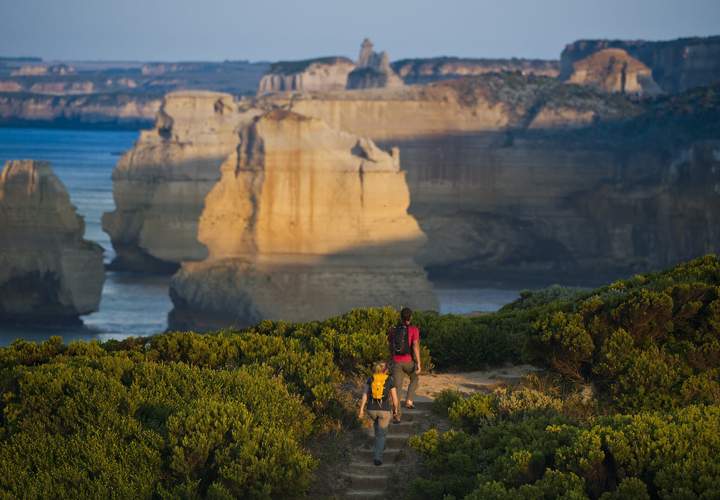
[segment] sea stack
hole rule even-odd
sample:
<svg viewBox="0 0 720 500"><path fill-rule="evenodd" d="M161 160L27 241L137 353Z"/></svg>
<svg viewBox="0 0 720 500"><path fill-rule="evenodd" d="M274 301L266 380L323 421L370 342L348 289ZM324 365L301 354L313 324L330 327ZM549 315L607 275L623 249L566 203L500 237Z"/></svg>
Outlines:
<svg viewBox="0 0 720 500"><path fill-rule="evenodd" d="M249 325L263 319L302 321L321 319L356 307L404 305L420 309L436 309L437 303L424 271L413 258L426 239L414 218L407 213L409 193L397 150L391 155L377 148L372 141L330 128L324 121L277 109L267 113L242 130L237 150L222 164L222 178L207 197L199 225L199 240L208 247L209 257L203 262L185 263L171 282L171 294L175 307L169 318L171 328L207 328Z"/></svg>
<svg viewBox="0 0 720 500"><path fill-rule="evenodd" d="M347 89L363 89L376 88L399 87L404 85L403 81L395 72L390 65L388 53L384 51L380 53L374 52L372 43L369 39L365 39L362 43L356 68L347 76Z"/></svg>
<svg viewBox="0 0 720 500"><path fill-rule="evenodd" d="M202 260L206 255L205 247L197 242L197 222L202 211L204 198L220 177L220 165L237 143L238 127L258 113L246 109L229 94L203 91L170 92L165 98L157 117L154 129L142 132L135 146L121 158L113 173L113 192L116 210L103 215L103 229L109 234L117 256L111 265L117 269L156 272L175 272L182 260Z"/></svg>
<svg viewBox="0 0 720 500"><path fill-rule="evenodd" d="M0 322L54 322L77 321L79 315L88 314L98 309L104 279L103 250L98 244L83 239L85 221L77 213L64 186L51 170L49 163L29 160L7 162L0 176Z"/></svg>

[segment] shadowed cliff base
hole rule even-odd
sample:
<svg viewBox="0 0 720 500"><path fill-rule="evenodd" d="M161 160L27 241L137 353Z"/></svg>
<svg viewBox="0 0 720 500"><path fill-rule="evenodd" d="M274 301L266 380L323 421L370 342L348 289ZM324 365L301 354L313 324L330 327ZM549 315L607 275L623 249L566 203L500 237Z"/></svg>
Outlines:
<svg viewBox="0 0 720 500"><path fill-rule="evenodd" d="M323 256L292 255L275 257L276 262L252 260L248 258L232 257L185 264L172 278L170 292L174 307L168 317L168 329L173 330L208 330L232 327L242 328L256 324L265 319L294 322L322 320L358 307L408 306L418 310L438 310L437 300L422 268L414 263L408 250L417 243L399 241L394 244L390 243L351 249L336 254Z"/></svg>

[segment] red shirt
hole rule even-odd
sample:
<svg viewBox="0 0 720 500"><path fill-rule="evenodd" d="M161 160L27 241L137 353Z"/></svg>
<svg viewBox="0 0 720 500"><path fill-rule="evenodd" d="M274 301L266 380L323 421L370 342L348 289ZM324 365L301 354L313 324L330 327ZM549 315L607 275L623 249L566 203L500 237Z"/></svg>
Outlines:
<svg viewBox="0 0 720 500"><path fill-rule="evenodd" d="M412 354L412 344L416 341L420 341L420 335L418 327L412 325L408 325L408 341L411 348L411 353L402 355L393 355L392 357L394 362L409 362L413 361ZM391 330L388 335L388 341L391 341L390 334L392 336L393 330Z"/></svg>

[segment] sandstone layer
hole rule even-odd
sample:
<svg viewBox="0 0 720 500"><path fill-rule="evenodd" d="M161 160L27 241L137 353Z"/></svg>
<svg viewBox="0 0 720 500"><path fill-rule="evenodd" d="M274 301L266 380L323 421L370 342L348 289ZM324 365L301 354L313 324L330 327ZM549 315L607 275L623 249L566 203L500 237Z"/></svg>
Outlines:
<svg viewBox="0 0 720 500"><path fill-rule="evenodd" d="M612 48L621 49L651 68L653 78L664 92L673 93L682 92L696 87L705 86L720 82L720 36L707 37L685 38L675 40L654 42L646 41L600 40L580 40L566 46L561 55L561 78L568 78L572 71L575 62L601 50Z"/></svg>
<svg viewBox="0 0 720 500"><path fill-rule="evenodd" d="M652 77L652 71L644 64L631 56L625 50L612 48L598 51L581 60L577 61L573 64L573 73L568 77L568 82L583 85L590 85L607 92L615 92L646 96L659 95L662 91Z"/></svg>
<svg viewBox="0 0 720 500"><path fill-rule="evenodd" d="M220 165L236 145L238 128L259 112L246 109L229 94L194 91L170 93L166 96L157 117L154 129L142 132L135 146L121 158L113 173L113 192L116 208L114 212L103 214L103 229L109 234L117 256L112 266L120 269L161 271L172 271L184 260L202 260L206 255L205 247L197 242L197 225L202 209L204 198L220 177Z"/></svg>
<svg viewBox="0 0 720 500"><path fill-rule="evenodd" d="M355 64L349 59L342 57L328 57L301 61L291 61L274 63L260 81L258 91L259 95L278 92L326 91L341 90L346 88L349 73L355 69Z"/></svg>
<svg viewBox="0 0 720 500"><path fill-rule="evenodd" d="M333 129L320 120L277 109L263 115L241 132L238 147L222 165L222 179L207 196L199 228L199 239L209 249L209 258L202 262L185 264L172 280L171 293L175 308L170 318L172 327L204 327L252 324L265 318L298 321L324 318L353 308L393 304L435 310L437 303L423 269L412 258L425 242L425 236L407 210L410 200L404 172L400 170L398 153L389 154L379 149L369 140Z"/></svg>
<svg viewBox="0 0 720 500"><path fill-rule="evenodd" d="M88 314L98 309L104 277L102 247L84 239L84 220L76 213L65 188L46 162L24 160L7 162L0 176L0 321L35 322L54 322L76 320L79 315Z"/></svg>

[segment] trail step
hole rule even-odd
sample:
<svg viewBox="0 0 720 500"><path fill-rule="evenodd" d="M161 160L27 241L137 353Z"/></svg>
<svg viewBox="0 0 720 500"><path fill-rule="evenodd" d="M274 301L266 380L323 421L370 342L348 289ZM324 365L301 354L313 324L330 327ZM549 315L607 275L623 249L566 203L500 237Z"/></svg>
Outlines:
<svg viewBox="0 0 720 500"><path fill-rule="evenodd" d="M346 498L361 499L370 499L381 498L386 495L386 490L348 490L345 494Z"/></svg>
<svg viewBox="0 0 720 500"><path fill-rule="evenodd" d="M390 469L388 468L385 473L377 474L346 473L342 474L350 480L351 489L366 491L372 489L383 489L387 488L390 477Z"/></svg>
<svg viewBox="0 0 720 500"><path fill-rule="evenodd" d="M375 466L372 461L360 460L350 461L348 474L352 473L373 475L371 474L390 473L395 469L408 467L408 464L398 463L396 464L385 461L379 466Z"/></svg>
<svg viewBox="0 0 720 500"><path fill-rule="evenodd" d="M402 450L398 448L385 448L383 455L383 462L392 463L397 459L400 454ZM355 456L361 459L365 459L372 463L373 457L373 449L359 449L355 451Z"/></svg>

